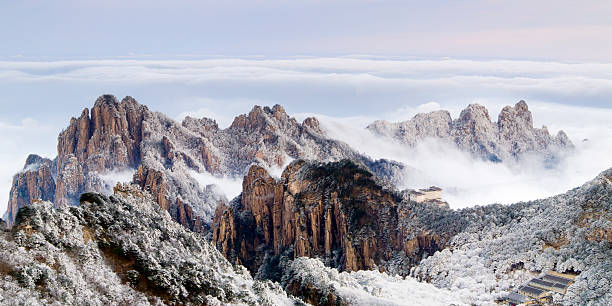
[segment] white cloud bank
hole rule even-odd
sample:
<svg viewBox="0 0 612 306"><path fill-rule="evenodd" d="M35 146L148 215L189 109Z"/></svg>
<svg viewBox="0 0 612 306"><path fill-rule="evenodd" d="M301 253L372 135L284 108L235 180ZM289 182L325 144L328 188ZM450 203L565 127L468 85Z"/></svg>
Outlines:
<svg viewBox="0 0 612 306"><path fill-rule="evenodd" d="M517 164L496 163L475 159L468 154L459 150L453 145L430 139L422 142L414 148L409 147L387 138L376 136L365 130L365 126L375 119L367 117L339 118L315 114L331 137L344 141L360 152L377 159L384 158L396 160L417 169L419 172L409 174L401 188L419 188L435 185L444 187L444 197L452 208L459 208L492 203L511 203L542 198L565 192L595 177L599 172L612 167L612 125L608 118L612 118L612 110L536 103L531 106L536 121L549 121L553 133L562 127L572 139L576 147L575 151L554 168L547 168L537 161L526 159ZM401 109L398 113L415 113L424 109L431 109L432 103L421 107ZM299 118L314 114L297 114ZM494 103L492 108L502 108ZM390 113L389 116L396 117L397 113Z"/></svg>
<svg viewBox="0 0 612 306"><path fill-rule="evenodd" d="M113 188L119 183L128 183L132 182L134 175L136 171L135 169L128 168L126 169L115 169L99 174L101 180L104 185L103 193L108 194L113 194Z"/></svg>
<svg viewBox="0 0 612 306"><path fill-rule="evenodd" d="M216 176L207 172L199 172L191 170L189 174L197 181L201 188L212 185L216 188L218 192L226 196L227 200L231 200L237 196L242 192L242 178L237 178L222 176Z"/></svg>
<svg viewBox="0 0 612 306"><path fill-rule="evenodd" d="M15 82L65 82L81 84L130 84L134 85L168 83L192 84L241 82L250 84L299 83L308 88L309 84L355 88L357 94L377 94L382 95L402 93L408 90L426 91L443 89L451 94L458 91L475 89L479 92L494 90L502 95L509 92L557 97L582 96L586 101L588 97L612 97L612 63L572 63L498 60L485 61L448 59L426 60L379 59L342 57L334 58L244 59L162 60L101 60L34 62L0 62L0 80Z"/></svg>

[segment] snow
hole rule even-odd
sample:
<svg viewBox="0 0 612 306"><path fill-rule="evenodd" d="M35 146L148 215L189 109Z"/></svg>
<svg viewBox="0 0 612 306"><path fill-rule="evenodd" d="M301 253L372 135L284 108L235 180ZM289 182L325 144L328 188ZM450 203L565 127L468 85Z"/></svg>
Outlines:
<svg viewBox="0 0 612 306"><path fill-rule="evenodd" d="M612 174L612 169L603 173L594 180L565 194L542 200L502 207L497 210L487 210L487 214L482 214L483 208L463 209L456 220L463 218L473 218L465 230L453 237L450 247L422 260L419 266L413 269L411 275L419 279L426 279L438 287L452 290L472 303L481 304L492 302L535 276L550 270L561 272L572 271L582 272L564 297L556 297L563 304L610 304L612 300L612 249L608 240L593 238L593 231L599 230L608 231L612 228L610 221L612 209L612 185L607 178Z"/></svg>
<svg viewBox="0 0 612 306"><path fill-rule="evenodd" d="M293 305L297 300L287 295L278 284L267 281L255 281L244 267L231 265L204 237L191 232L177 223L146 194L142 194L137 188L123 186L119 193L110 197L89 194L86 202L77 207L54 209L51 203L38 203L20 210L20 221L15 227L13 232L0 232L0 304L49 304L134 305L165 304L171 301L196 303L250 305ZM138 285L145 283L145 289Z"/></svg>
<svg viewBox="0 0 612 306"><path fill-rule="evenodd" d="M452 305L467 305L450 290L439 289L432 285L418 281L410 277L404 278L397 276L393 276L375 271L340 272L333 268L325 267L321 260L302 257L292 262L283 278L284 284L294 281L310 284L322 290L332 291L350 305Z"/></svg>

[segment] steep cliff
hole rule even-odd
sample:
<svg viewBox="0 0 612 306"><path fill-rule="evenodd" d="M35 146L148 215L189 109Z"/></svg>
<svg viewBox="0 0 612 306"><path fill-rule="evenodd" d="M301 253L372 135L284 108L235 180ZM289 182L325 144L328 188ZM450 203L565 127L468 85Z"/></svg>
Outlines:
<svg viewBox="0 0 612 306"><path fill-rule="evenodd" d="M59 207L77 204L80 194L86 191L101 191L105 188L104 183L98 174L114 170L122 170L135 167L141 162L141 145L143 133L142 127L145 114L149 112L145 106L138 104L132 97L127 97L120 102L112 95L103 95L97 99L90 113L86 107L79 118L72 118L68 127L59 134L57 150L57 166L58 172L54 204Z"/></svg>
<svg viewBox="0 0 612 306"><path fill-rule="evenodd" d="M384 121L377 121L369 125L367 129L376 134L393 138L410 146L414 146L427 137L455 143L459 148L482 158L496 162L519 159L526 154L533 154L538 155L546 161L553 161L562 155L564 151L573 147L572 143L563 131L559 131L555 137L551 136L546 127L534 128L532 116L525 101L520 101L514 106L505 106L500 113L497 122L492 122L487 109L479 104L471 104L461 112L459 118L453 120L449 112L444 110L423 114L418 114L408 121L396 123L391 123Z"/></svg>
<svg viewBox="0 0 612 306"><path fill-rule="evenodd" d="M56 162L36 155L29 155L22 170L14 176L12 185L5 219L10 227L15 218L17 213L20 208L28 205L33 201L37 200L48 201L53 201L55 197L56 186L55 182L56 170Z"/></svg>
<svg viewBox="0 0 612 306"><path fill-rule="evenodd" d="M444 247L451 233L431 233L424 224L416 232L414 227L402 227L399 218L403 216L410 216L415 203L408 202L395 190L386 188L379 179L364 167L347 160L329 163L319 163L300 160L292 163L287 167L278 181L270 176L262 167L252 166L243 182L243 193L228 206L218 206L213 224L213 241L219 249L231 262L240 263L253 272L259 271L262 276L274 278L275 262L282 256L293 258L305 256L321 258L327 265L350 271L377 268L383 270L392 269L402 272L391 265L391 261L395 265L399 262L409 266L419 261L423 255L428 255Z"/></svg>
<svg viewBox="0 0 612 306"><path fill-rule="evenodd" d="M46 161L39 167L30 166L34 161L27 163L23 171L15 176L15 182L11 191L7 218L10 224L15 218L17 210L37 199L53 201L56 207L78 205L78 197L85 192L102 192L110 190L116 182L112 180L116 173L134 173L133 182L152 192L157 202L179 222L189 228L199 231L208 229L217 205L229 201L212 185L213 181L198 181L197 174L202 173L220 178L241 179L253 163L268 168L282 167L294 159L305 158L320 160L336 160L347 158L359 160L370 166L377 174L392 180L398 180L405 166L395 162L384 160L374 161L356 152L344 143L328 138L320 128L316 118L307 118L302 124L291 118L279 104L271 108L256 106L246 115L237 116L231 126L221 130L214 120L206 118L198 119L187 117L181 124L163 114L151 111L128 96L119 102L114 96L104 95L97 99L92 110L84 109L79 117L71 119L69 125L58 137L58 155L55 161Z"/></svg>

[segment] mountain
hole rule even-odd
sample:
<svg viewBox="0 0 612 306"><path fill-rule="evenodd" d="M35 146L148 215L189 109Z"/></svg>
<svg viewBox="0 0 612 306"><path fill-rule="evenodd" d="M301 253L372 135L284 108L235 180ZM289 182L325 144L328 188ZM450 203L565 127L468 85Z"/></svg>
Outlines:
<svg viewBox="0 0 612 306"><path fill-rule="evenodd" d="M367 169L347 160L328 163L298 160L291 163L279 179L272 178L262 167L253 166L243 181L243 193L228 206L219 206L215 216L212 241L230 262L244 265L259 278L283 281L291 269L286 263L304 256L319 259L327 266L343 271L377 270L416 278L458 293L464 303L486 304L494 302L535 275L551 270L579 275L564 295L555 295L555 301L566 304L606 303L612 299L610 292L612 261L612 168L583 186L551 198L510 205L495 204L455 210L424 203L410 202L405 194L386 187ZM297 270L297 286L313 295L298 295L309 301L334 299L324 285L311 285L312 279L301 280Z"/></svg>
<svg viewBox="0 0 612 306"><path fill-rule="evenodd" d="M565 305L610 305L612 301L612 209L612 168L603 172L593 180L564 194L544 199L505 206L493 205L472 208L450 213L446 218L452 223L469 221L469 225L451 239L449 247L423 260L410 274L416 278L430 282L438 287L455 290L465 296L471 296L473 301L479 304L495 300L530 279L549 270L579 274L565 295L553 294L554 302Z"/></svg>
<svg viewBox="0 0 612 306"><path fill-rule="evenodd" d="M348 271L376 269L407 275L410 267L418 263L422 258L444 248L452 234L452 230L431 232L428 224L420 223L414 215L416 203L408 201L407 197L390 186L386 185L366 168L349 160L327 163L299 160L291 163L278 180L270 176L266 170L258 166L252 166L243 182L243 193L228 206L222 205L218 206L213 224L213 242L230 261L245 266L252 272L267 278L277 279L279 258L318 257L329 266ZM415 220L410 226L403 226L409 218Z"/></svg>
<svg viewBox="0 0 612 306"><path fill-rule="evenodd" d="M10 224L14 220L19 209L30 204L33 200L52 201L55 197L56 188L55 179L57 175L57 162L32 154L27 157L23 170L18 173L14 176L8 203L7 211L4 217Z"/></svg>
<svg viewBox="0 0 612 306"><path fill-rule="evenodd" d="M202 305L240 304L245 305L304 305L300 300L287 295L279 285L268 281L254 281L244 267L233 266L207 241L200 235L191 232L177 223L147 194L132 186L118 186L112 196L88 193L82 195L80 207L53 208L50 202L40 202L20 209L15 224L11 231L0 231L0 304L7 305L25 304L30 305L62 304L75 305L89 304L94 305L163 305L167 304Z"/></svg>
<svg viewBox="0 0 612 306"><path fill-rule="evenodd" d="M404 166L395 162L383 160L374 161L360 154L341 142L328 138L320 128L316 118L306 118L302 124L286 114L281 106L277 105L272 108L255 106L248 114L237 116L229 128L220 129L214 120L206 118L196 119L187 117L181 124L158 112L153 112L129 96L120 102L112 95L103 95L97 99L91 111L84 109L79 117L71 119L68 127L61 132L58 138L58 156L53 161L34 156L28 159L23 170L14 177L6 218L9 224L13 222L18 209L36 200L51 200L56 207L78 205L78 197L85 192L109 192L117 181L116 177L121 176L123 180L131 180L152 193L158 203L180 223L196 231L205 231L210 223L217 205L228 201L210 182L198 182L198 174L210 174L219 177L242 178L252 163L268 168L281 167L294 159L301 158L324 160L355 159L367 165L376 173L391 180L397 179Z"/></svg>
<svg viewBox="0 0 612 306"><path fill-rule="evenodd" d="M326 267L317 259L301 258L286 262L281 284L265 280L254 280L244 267L230 264L203 236L192 232L180 225L145 192L135 185L117 185L112 196L90 193L82 194L80 206L56 208L49 202L37 202L20 210L14 226L9 231L0 219L0 305L90 304L95 305L271 305L342 305L405 305L407 300L416 305L424 303L434 305L465 304L450 292L413 279L387 275L376 271L342 272Z"/></svg>
<svg viewBox="0 0 612 306"><path fill-rule="evenodd" d="M454 143L460 149L470 153L477 157L496 162L516 160L529 154L534 154L543 158L546 163L553 163L562 156L564 152L574 147L564 131L559 131L555 137L551 136L545 126L541 128L534 128L532 116L525 101L521 100L513 106L505 106L500 113L497 122L492 122L487 109L479 104L471 104L461 112L459 118L452 119L449 112L444 110L418 114L411 119L403 122L393 123L380 120L369 125L367 129L375 134L392 138L402 143L412 146L427 138L432 138Z"/></svg>

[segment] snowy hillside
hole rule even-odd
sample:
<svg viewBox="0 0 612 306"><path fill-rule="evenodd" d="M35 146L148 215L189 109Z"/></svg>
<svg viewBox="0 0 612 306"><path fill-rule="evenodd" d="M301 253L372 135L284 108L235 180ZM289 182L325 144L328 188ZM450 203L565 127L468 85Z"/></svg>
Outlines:
<svg viewBox="0 0 612 306"><path fill-rule="evenodd" d="M489 303L502 296L511 288L515 288L531 278L548 270L579 273L575 283L569 287L566 296L555 295L555 300L567 305L586 304L612 304L612 247L612 168L602 173L595 179L564 194L546 199L491 209L476 207L456 212L453 216L459 225L469 219L464 230L452 238L450 247L423 260L420 265L412 270L413 276L430 282L438 287L449 289L461 296L470 296L474 303Z"/></svg>
<svg viewBox="0 0 612 306"><path fill-rule="evenodd" d="M149 197L129 188L122 188L115 196L107 197L96 194L84 194L81 207L54 209L50 203L40 203L21 209L12 232L1 233L0 242L0 305L24 304L32 305L59 304L123 305L128 304L203 304L218 305L231 303L249 305L292 305L299 301L286 295L278 285L267 281L254 281L245 268L231 265L211 244L198 235L190 232L170 218L169 214L152 201Z"/></svg>

